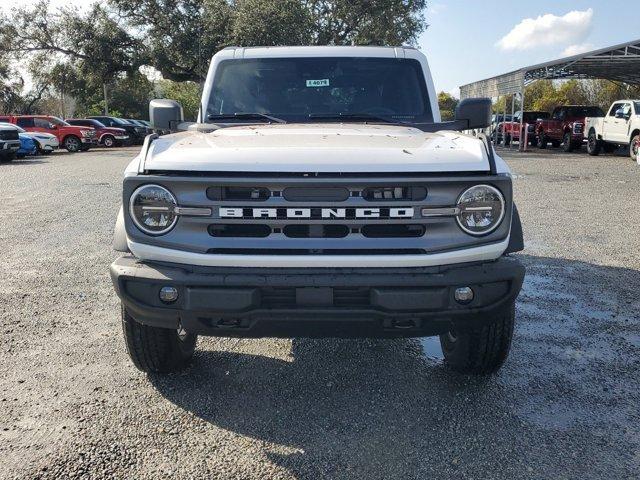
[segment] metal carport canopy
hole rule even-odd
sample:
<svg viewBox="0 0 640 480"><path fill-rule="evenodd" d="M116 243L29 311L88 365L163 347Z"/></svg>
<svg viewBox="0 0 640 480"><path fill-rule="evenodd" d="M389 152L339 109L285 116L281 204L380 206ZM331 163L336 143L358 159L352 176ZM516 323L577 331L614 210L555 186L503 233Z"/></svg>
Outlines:
<svg viewBox="0 0 640 480"><path fill-rule="evenodd" d="M461 99L473 97L496 97L503 95L518 93L523 93L523 87L536 80L543 79L605 79L618 82L640 85L640 39L630 42L536 65L530 66L498 76L464 85L460 87L460 95Z"/></svg>

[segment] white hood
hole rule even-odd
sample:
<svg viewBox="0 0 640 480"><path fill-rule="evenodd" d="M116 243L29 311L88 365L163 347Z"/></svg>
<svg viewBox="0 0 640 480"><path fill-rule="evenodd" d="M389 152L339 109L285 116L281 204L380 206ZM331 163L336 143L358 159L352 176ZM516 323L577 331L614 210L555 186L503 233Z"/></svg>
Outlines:
<svg viewBox="0 0 640 480"><path fill-rule="evenodd" d="M488 156L481 140L456 132L446 131L435 133L425 133L416 128L386 125L322 124L295 124L257 125L222 128L210 133L184 132L160 137L151 144L144 163L144 170L280 172L330 172L343 173L370 172L448 172L489 171Z"/></svg>

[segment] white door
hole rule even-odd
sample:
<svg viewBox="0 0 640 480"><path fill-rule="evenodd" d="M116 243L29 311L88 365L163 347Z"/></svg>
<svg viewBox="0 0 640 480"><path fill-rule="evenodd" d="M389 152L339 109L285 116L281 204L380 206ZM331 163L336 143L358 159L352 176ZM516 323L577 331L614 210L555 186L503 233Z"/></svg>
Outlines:
<svg viewBox="0 0 640 480"><path fill-rule="evenodd" d="M613 105L606 119L608 122L605 131L607 133L605 140L622 143L628 142L628 127L631 116L631 103L621 102Z"/></svg>

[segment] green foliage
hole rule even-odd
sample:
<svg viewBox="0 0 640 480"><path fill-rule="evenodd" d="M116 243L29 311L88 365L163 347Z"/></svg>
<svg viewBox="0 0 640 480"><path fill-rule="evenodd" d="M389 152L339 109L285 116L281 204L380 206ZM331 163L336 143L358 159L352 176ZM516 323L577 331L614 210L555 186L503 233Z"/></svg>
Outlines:
<svg viewBox="0 0 640 480"><path fill-rule="evenodd" d="M442 120L445 121L449 121L454 120L455 116L455 110L459 102L460 101L448 93L444 92L440 92L438 95L438 102Z"/></svg>
<svg viewBox="0 0 640 480"><path fill-rule="evenodd" d="M175 82L168 80L160 80L156 88L156 95L157 97L174 99L182 104L186 121L195 121L197 116L201 94L200 86L194 82Z"/></svg>
<svg viewBox="0 0 640 480"><path fill-rule="evenodd" d="M425 27L424 18L425 0L170 0L108 0L109 9L125 20L131 30L138 32L138 41L144 46L148 64L161 72L164 78L176 81L200 81L204 79L208 62L213 54L228 45L251 46L260 45L265 46L306 44L329 45L399 45L414 42Z"/></svg>

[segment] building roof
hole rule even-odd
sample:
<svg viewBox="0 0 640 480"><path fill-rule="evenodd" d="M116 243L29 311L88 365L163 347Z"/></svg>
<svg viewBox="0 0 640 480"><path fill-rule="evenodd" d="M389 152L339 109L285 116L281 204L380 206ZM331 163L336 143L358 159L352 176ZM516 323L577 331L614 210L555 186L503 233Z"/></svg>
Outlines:
<svg viewBox="0 0 640 480"><path fill-rule="evenodd" d="M640 85L640 40L633 41L556 60L526 67L494 77L460 86L461 98L478 97L496 97L500 95L511 94L521 92L522 86L540 79L604 79L636 85Z"/></svg>

